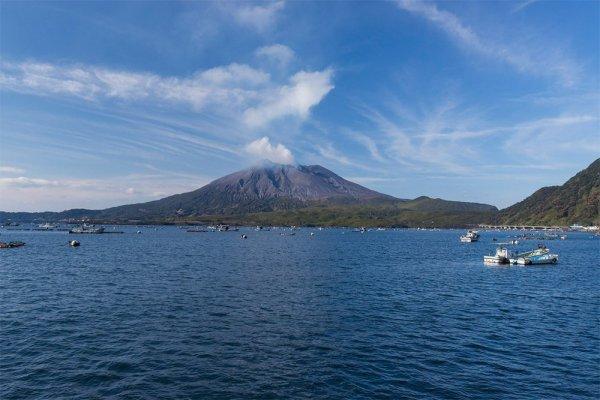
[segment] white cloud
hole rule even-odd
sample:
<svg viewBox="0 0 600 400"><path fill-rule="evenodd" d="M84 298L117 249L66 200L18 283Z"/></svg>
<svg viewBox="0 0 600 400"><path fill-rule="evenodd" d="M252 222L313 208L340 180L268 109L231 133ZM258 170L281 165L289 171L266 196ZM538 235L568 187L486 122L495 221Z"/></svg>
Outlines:
<svg viewBox="0 0 600 400"><path fill-rule="evenodd" d="M511 133L504 142L503 146L506 151L521 155L532 161L550 161L555 162L560 159L576 159L600 154L600 138L598 134L600 130L599 117L590 115L564 115L548 118L542 118L518 124L507 130Z"/></svg>
<svg viewBox="0 0 600 400"><path fill-rule="evenodd" d="M282 144L272 145L268 137L263 137L246 145L245 150L247 153L260 159L266 159L276 163L285 164L294 164L294 158L292 152Z"/></svg>
<svg viewBox="0 0 600 400"><path fill-rule="evenodd" d="M263 126L275 119L291 116L302 119L307 117L311 108L320 102L332 88L332 71L328 69L314 72L301 71L290 77L288 84L281 84L273 81L268 73L250 66L241 64L231 64L197 72L189 77L162 77L154 74L111 70L92 66L63 66L48 64L24 62L26 63L0 63L0 87L11 90L39 95L63 95L79 97L88 100L115 99L123 101L147 101L161 104L165 102L185 104L196 110L203 110L210 108L218 113L227 114L229 118L238 119L253 127Z"/></svg>
<svg viewBox="0 0 600 400"><path fill-rule="evenodd" d="M230 104L243 103L255 95L254 90L270 82L269 74L246 65L232 64L197 72L189 78L162 77L149 73L120 71L90 66L63 66L48 64L24 62L26 63L2 63L0 75L0 86L8 89L46 95L69 95L91 100L102 98L114 98L124 100L163 100L186 103L198 109L211 104L225 103Z"/></svg>
<svg viewBox="0 0 600 400"><path fill-rule="evenodd" d="M322 146L318 145L316 148L320 155L325 158L336 162L343 165L351 166L355 165L349 158L341 153L335 149L331 143L326 143L328 144Z"/></svg>
<svg viewBox="0 0 600 400"><path fill-rule="evenodd" d="M530 42L519 44L520 40L513 38L502 43L495 39L484 38L462 22L455 14L438 8L435 4L421 1L409 0L398 0L397 4L401 9L424 18L444 31L456 42L467 50L491 58L503 61L521 72L541 76L560 79L564 85L571 86L581 79L582 67L571 60L557 48L556 44L550 47L546 44L538 45Z"/></svg>
<svg viewBox="0 0 600 400"><path fill-rule="evenodd" d="M286 46L281 44L273 44L273 45L261 47L255 51L255 56L265 58L270 61L275 62L284 67L286 66L294 59L295 55L293 50Z"/></svg>
<svg viewBox="0 0 600 400"><path fill-rule="evenodd" d="M244 114L244 119L247 124L254 127L259 127L279 118L286 116L294 116L304 120L307 117L311 108L319 103L334 87L332 83L332 77L333 73L331 69L327 69L323 71L309 72L301 71L292 76L288 85L282 86L266 94L258 106L247 109Z"/></svg>
<svg viewBox="0 0 600 400"><path fill-rule="evenodd" d="M285 1L278 1L276 2L268 3L265 5L246 5L240 6L238 2L232 10L232 13L236 21L240 24L254 29L259 32L264 32L270 29L275 25L277 18L279 12L285 7Z"/></svg>
<svg viewBox="0 0 600 400"><path fill-rule="evenodd" d="M540 0L527 0L519 3L515 6L513 7L511 12L513 13L517 13L528 7L533 4L539 1Z"/></svg>
<svg viewBox="0 0 600 400"><path fill-rule="evenodd" d="M352 158L342 153L340 150L336 149L332 143L326 143L323 145L315 145L314 148L321 157L325 159L347 167L358 168L364 170L371 171L380 174L386 172L381 169L355 161L358 158L352 157Z"/></svg>
<svg viewBox="0 0 600 400"><path fill-rule="evenodd" d="M6 178L0 178L0 186L11 187L23 188L30 187L39 187L58 186L60 182L51 180L35 178L22 177Z"/></svg>
<svg viewBox="0 0 600 400"><path fill-rule="evenodd" d="M366 135L358 133L352 133L351 136L354 140L365 147L371 155L374 160L380 161L384 161L384 157L382 156L376 143L373 139Z"/></svg>
<svg viewBox="0 0 600 400"><path fill-rule="evenodd" d="M376 110L366 107L359 108L358 113L372 123L369 133L377 138L378 148L385 160L397 163L410 169L412 173L456 175L469 178L489 164L489 153L498 154L508 164L517 162L521 165L528 163L556 164L556 160L576 159L580 155L587 158L600 152L600 141L598 137L600 117L592 113L589 106L577 111L557 110L549 114L547 109L542 112L547 116L524 119L520 121L498 121L497 117L490 117L489 112L463 104L457 100L441 98L438 104L412 106L411 118L407 118L404 105L397 109L397 100L390 106ZM364 145L368 150L369 142L365 141ZM354 136L359 141L366 139ZM415 103L420 103L417 96Z"/></svg>
<svg viewBox="0 0 600 400"><path fill-rule="evenodd" d="M189 175L166 171L154 173L156 174L134 174L109 178L83 179L55 179L20 177L16 178L0 178L0 210L7 211L60 211L72 208L83 208L100 209L113 206L153 200L177 193L187 192L201 187L212 179L201 176Z"/></svg>
<svg viewBox="0 0 600 400"><path fill-rule="evenodd" d="M25 170L21 168L12 166L0 166L0 173L16 174L20 174L25 172Z"/></svg>

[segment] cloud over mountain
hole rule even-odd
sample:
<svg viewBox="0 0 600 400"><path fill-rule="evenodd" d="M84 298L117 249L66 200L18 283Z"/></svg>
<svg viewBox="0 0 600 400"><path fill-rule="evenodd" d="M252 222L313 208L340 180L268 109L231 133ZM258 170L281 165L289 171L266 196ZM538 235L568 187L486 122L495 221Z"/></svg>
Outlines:
<svg viewBox="0 0 600 400"><path fill-rule="evenodd" d="M279 164L294 164L294 158L291 151L281 143L275 145L271 144L269 137L263 137L246 145L245 149L247 153L260 159L266 159Z"/></svg>

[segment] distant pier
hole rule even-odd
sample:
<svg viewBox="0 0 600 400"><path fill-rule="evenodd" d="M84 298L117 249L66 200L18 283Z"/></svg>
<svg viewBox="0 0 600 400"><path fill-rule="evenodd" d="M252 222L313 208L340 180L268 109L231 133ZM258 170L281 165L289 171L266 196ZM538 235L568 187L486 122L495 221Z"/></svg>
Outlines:
<svg viewBox="0 0 600 400"><path fill-rule="evenodd" d="M480 224L477 226L481 229L492 230L538 230L547 231L564 230L568 230L570 227L562 226L554 226L532 225L494 225Z"/></svg>

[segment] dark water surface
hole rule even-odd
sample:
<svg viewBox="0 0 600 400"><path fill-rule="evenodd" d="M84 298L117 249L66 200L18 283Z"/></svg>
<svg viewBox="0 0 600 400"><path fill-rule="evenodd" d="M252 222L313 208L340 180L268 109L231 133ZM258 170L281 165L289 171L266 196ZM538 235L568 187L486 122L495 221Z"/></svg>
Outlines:
<svg viewBox="0 0 600 400"><path fill-rule="evenodd" d="M187 233L174 227L145 229L138 235L132 226L125 234L78 236L82 247L72 249L65 243L74 237L63 233L1 232L0 240L24 240L26 247L0 251L0 398L138 399L283 398L599 399L600 393L599 257L600 240L587 234L569 234L567 241L548 241L547 245L561 255L559 265L540 267L484 267L481 257L495 248L490 238L507 234L485 232L480 243L460 244L458 231L394 231L359 233L340 230L301 230L294 236L279 236L279 231L257 232L247 229L248 240L240 240L240 233ZM518 248L536 247L535 241Z"/></svg>

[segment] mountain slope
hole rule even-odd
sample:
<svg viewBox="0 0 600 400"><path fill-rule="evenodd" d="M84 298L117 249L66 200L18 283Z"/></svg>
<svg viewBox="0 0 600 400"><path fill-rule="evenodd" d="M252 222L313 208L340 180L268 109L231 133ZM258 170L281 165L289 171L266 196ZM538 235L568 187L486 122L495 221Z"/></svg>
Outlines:
<svg viewBox="0 0 600 400"><path fill-rule="evenodd" d="M240 214L300 208L319 203L350 204L398 200L390 196L379 193L344 179L323 167L317 165L303 166L282 165L265 162L260 165L236 172L218 179L195 191L171 196L157 201L109 208L100 212L98 217L120 217L125 218L156 217L226 214Z"/></svg>
<svg viewBox="0 0 600 400"><path fill-rule="evenodd" d="M569 225L576 223L591 225L600 223L600 159L598 159L585 169L581 171L561 186L553 186L541 188L524 200L500 211L498 218L500 223L507 224Z"/></svg>

